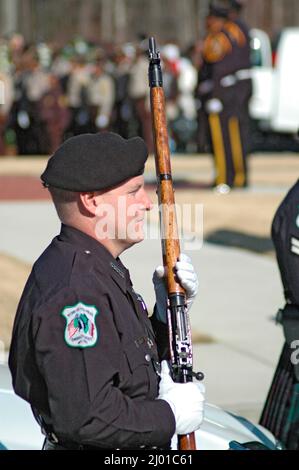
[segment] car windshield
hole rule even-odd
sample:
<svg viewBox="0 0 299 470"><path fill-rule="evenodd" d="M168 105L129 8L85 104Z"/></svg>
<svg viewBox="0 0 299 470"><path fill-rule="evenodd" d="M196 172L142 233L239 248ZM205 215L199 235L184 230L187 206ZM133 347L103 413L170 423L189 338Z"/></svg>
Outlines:
<svg viewBox="0 0 299 470"><path fill-rule="evenodd" d="M262 62L262 45L260 39L256 37L253 37L250 42L251 52L251 62L252 66L256 67L260 67L263 65Z"/></svg>

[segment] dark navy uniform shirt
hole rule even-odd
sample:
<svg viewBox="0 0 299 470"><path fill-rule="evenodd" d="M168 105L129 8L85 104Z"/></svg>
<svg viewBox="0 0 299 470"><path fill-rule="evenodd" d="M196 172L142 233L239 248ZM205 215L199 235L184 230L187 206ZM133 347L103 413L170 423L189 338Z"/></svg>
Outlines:
<svg viewBox="0 0 299 470"><path fill-rule="evenodd" d="M96 240L76 229L63 225L60 235L56 237L34 265L20 301L14 325L9 363L16 393L29 402L34 409L54 432L60 442L73 442L105 448L135 448L141 446L162 446L168 443L175 431L175 418L167 401L157 400L159 378L156 372L158 365L158 357L154 333L141 297L134 292L128 270Z"/></svg>
<svg viewBox="0 0 299 470"><path fill-rule="evenodd" d="M299 179L285 197L278 209L273 220L272 227L272 238L275 248L284 289L285 298L287 302L299 307L299 223Z"/></svg>

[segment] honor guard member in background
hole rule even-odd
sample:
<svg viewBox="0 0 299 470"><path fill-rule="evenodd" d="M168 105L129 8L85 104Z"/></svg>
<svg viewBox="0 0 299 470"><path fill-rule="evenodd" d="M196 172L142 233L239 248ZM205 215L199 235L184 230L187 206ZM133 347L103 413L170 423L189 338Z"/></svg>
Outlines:
<svg viewBox="0 0 299 470"><path fill-rule="evenodd" d="M288 193L278 209L273 220L272 229L272 239L274 244L284 290L286 303L283 309L279 310L277 320L283 327L285 341L270 390L264 408L260 423L270 430L288 449L299 450L299 286L299 179Z"/></svg>
<svg viewBox="0 0 299 470"><path fill-rule="evenodd" d="M129 272L118 258L121 253L144 238L142 227L146 213L153 206L144 188L144 167L148 154L144 141L138 137L126 140L116 134L107 133L85 134L71 138L63 143L50 159L41 179L50 192L58 215L62 223L61 231L35 263L21 298L15 320L9 360L15 392L31 404L34 414L46 435L44 449L130 449L167 448L174 433L185 434L198 429L203 419L204 389L200 383L177 384L171 380L167 362L163 360L161 373L155 333L166 329L166 292L160 268L153 277L157 300L154 314L150 321L142 297L134 291ZM189 259L184 257L176 264L178 280L186 290L188 307L196 294L198 286L197 276Z"/></svg>
<svg viewBox="0 0 299 470"><path fill-rule="evenodd" d="M148 149L150 153L154 153L154 146L152 134L152 117L150 109L150 89L148 85L148 46L144 39L136 49L136 55L135 62L131 65L130 76L128 86L128 93L134 107L135 113L139 123L140 132L146 143Z"/></svg>
<svg viewBox="0 0 299 470"><path fill-rule="evenodd" d="M249 29L244 20L240 17L243 8L245 4L245 0L230 0L231 6L229 13L228 20L225 25L225 30L229 33L234 45L234 50L236 69L235 73L236 79L236 117L232 124L232 131L235 136L235 141L238 141L239 131L241 136L241 147L238 151L238 144L236 144L236 161L239 162L240 169L235 182L236 186L242 187L248 185L247 176L247 160L250 149L250 127L249 102L252 95L251 53ZM241 171L244 166L245 172Z"/></svg>
<svg viewBox="0 0 299 470"><path fill-rule="evenodd" d="M210 2L210 8L207 20L207 27L208 33L203 44L203 62L199 72L199 80L198 91L202 106L208 117L216 171L215 186L220 193L227 193L232 187L243 187L246 183L246 168L244 161L238 116L237 83L236 71L238 70L238 56L237 49L238 45L236 39L226 28L231 4L219 1Z"/></svg>
<svg viewBox="0 0 299 470"><path fill-rule="evenodd" d="M9 120L9 115L13 100L14 94L12 77L8 71L1 70L0 67L0 155L5 155L6 151L5 138L5 132L7 124Z"/></svg>

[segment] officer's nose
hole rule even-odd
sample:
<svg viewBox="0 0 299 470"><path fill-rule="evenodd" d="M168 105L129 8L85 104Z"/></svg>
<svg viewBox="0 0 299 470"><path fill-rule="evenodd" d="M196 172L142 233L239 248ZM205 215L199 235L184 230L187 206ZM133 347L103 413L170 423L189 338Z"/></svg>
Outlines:
<svg viewBox="0 0 299 470"><path fill-rule="evenodd" d="M145 189L143 187L142 202L144 206L145 210L150 211L153 207L153 203L149 195Z"/></svg>

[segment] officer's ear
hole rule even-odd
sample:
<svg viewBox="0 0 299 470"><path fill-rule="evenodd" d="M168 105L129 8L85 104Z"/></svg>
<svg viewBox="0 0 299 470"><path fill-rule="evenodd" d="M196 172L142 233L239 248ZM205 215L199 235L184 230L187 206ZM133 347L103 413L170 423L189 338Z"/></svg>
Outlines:
<svg viewBox="0 0 299 470"><path fill-rule="evenodd" d="M79 195L80 206L80 211L83 212L87 213L91 216L96 214L97 208L99 204L99 196L98 192L81 192Z"/></svg>

